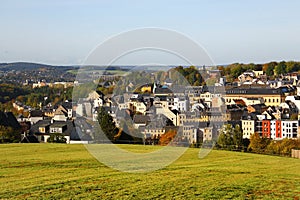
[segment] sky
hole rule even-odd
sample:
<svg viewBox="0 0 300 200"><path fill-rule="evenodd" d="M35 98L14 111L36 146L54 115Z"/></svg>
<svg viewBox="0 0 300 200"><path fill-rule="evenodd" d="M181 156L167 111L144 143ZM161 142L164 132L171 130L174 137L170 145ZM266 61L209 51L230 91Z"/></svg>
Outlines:
<svg viewBox="0 0 300 200"><path fill-rule="evenodd" d="M98 46L109 38L123 32L146 27L154 27L176 31L185 35L199 44L216 64L228 64L237 62L246 63L262 63L271 61L292 60L300 60L300 0L289 0L285 1L279 0L198 0L193 1L171 0L134 1L84 0L54 0L50 1L30 0L0 0L0 62L35 62L58 65L83 64L90 53ZM169 58L169 64L177 64L178 60ZM139 59L143 60L148 55L138 55ZM130 64L130 59L124 60L124 64Z"/></svg>

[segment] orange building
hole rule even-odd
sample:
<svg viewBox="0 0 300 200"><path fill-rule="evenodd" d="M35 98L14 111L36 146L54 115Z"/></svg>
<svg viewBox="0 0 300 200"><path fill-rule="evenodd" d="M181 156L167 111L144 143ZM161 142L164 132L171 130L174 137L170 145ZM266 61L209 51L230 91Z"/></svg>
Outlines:
<svg viewBox="0 0 300 200"><path fill-rule="evenodd" d="M262 136L265 137L270 138L271 136L270 124L270 120L262 120Z"/></svg>
<svg viewBox="0 0 300 200"><path fill-rule="evenodd" d="M281 125L281 121L280 120L276 120L275 127L275 135L276 133L275 138L282 138Z"/></svg>

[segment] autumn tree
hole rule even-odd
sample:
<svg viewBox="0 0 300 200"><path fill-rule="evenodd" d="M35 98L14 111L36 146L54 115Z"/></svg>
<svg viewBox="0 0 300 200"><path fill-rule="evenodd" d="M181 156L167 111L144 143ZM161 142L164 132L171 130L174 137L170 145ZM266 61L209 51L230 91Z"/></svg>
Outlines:
<svg viewBox="0 0 300 200"><path fill-rule="evenodd" d="M250 136L250 143L248 149L250 151L256 153L264 153L266 149L270 142L270 139L263 137L260 136L259 133L255 133Z"/></svg>
<svg viewBox="0 0 300 200"><path fill-rule="evenodd" d="M168 131L164 134L160 136L159 140L159 144L164 146L169 144L175 137L177 133L175 130L170 130Z"/></svg>

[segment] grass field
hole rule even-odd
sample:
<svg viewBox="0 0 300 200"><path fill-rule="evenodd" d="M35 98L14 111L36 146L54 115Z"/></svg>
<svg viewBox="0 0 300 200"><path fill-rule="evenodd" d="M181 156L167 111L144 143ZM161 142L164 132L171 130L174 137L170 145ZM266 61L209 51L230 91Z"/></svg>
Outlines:
<svg viewBox="0 0 300 200"><path fill-rule="evenodd" d="M151 173L139 174L121 172L108 168L94 159L82 145L50 144L9 144L0 146L0 199L7 199L80 199L84 198L93 199L211 199L300 199L300 160L298 159L222 151L213 151L206 157L202 159L198 158L199 149L190 149L179 159L171 165L163 169ZM122 148L142 152L156 147L132 146L122 145Z"/></svg>

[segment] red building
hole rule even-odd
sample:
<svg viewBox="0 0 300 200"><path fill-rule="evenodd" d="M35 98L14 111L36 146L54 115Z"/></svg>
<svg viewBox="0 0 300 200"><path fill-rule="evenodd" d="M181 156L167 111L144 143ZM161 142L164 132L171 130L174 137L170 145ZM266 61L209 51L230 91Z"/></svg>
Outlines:
<svg viewBox="0 0 300 200"><path fill-rule="evenodd" d="M280 120L276 120L275 125L275 138L282 138L281 125L281 121Z"/></svg>
<svg viewBox="0 0 300 200"><path fill-rule="evenodd" d="M262 136L264 137L271 138L270 122L270 120L262 120Z"/></svg>

